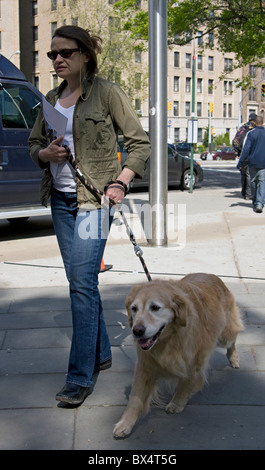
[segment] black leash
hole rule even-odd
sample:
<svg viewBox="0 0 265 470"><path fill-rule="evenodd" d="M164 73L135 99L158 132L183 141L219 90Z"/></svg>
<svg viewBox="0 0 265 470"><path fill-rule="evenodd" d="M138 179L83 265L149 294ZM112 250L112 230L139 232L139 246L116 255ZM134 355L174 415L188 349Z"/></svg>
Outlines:
<svg viewBox="0 0 265 470"><path fill-rule="evenodd" d="M123 211L122 210L120 205L118 205L118 210L124 222L128 236L130 240L134 247L135 254L139 257L140 260L148 280L151 283L152 279L143 258L143 252L137 243L134 234L129 226ZM75 171L78 178L87 189L101 196L105 193L99 190L89 183L82 173L77 164L73 156L69 147L68 146L64 146L67 152L67 158L69 162ZM110 205L116 205L115 201L109 198ZM107 187L114 182L110 182L104 189Z"/></svg>

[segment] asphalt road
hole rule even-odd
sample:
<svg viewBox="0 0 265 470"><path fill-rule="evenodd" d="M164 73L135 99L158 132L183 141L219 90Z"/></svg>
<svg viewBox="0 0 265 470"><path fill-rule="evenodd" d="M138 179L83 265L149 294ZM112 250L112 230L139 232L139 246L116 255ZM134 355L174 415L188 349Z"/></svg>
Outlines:
<svg viewBox="0 0 265 470"><path fill-rule="evenodd" d="M57 243L54 233L52 221L50 216L45 216L41 217L35 217L29 218L25 223L11 223L6 220L0 220L0 262L19 262L32 259L43 258L48 254L49 258L59 255ZM233 195L240 195L240 173L236 168L236 162L226 162L204 161L198 160L204 171L204 180L201 187L194 191L204 191L222 188L232 189ZM146 198L147 194L146 190L138 191L134 190L131 197L138 199ZM176 199L180 189L170 189L170 195L176 194Z"/></svg>

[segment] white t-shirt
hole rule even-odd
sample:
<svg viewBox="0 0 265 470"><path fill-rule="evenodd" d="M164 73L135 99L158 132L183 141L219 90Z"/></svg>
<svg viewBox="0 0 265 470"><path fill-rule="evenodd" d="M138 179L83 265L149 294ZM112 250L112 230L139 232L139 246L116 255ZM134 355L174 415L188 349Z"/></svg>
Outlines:
<svg viewBox="0 0 265 470"><path fill-rule="evenodd" d="M58 164L51 162L50 167L53 178L53 187L58 190L64 192L76 192L75 172L69 162ZM62 113L68 120L65 134L63 142L64 145L68 145L72 153L73 157L75 157L74 151L73 132L73 117L75 105L68 108L65 108L60 105L59 100L57 100L55 107L58 111Z"/></svg>

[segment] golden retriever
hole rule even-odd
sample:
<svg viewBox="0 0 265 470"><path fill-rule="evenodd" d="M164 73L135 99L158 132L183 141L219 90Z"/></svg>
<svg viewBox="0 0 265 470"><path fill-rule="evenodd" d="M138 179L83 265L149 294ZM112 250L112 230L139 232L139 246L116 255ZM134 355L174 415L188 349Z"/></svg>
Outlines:
<svg viewBox="0 0 265 470"><path fill-rule="evenodd" d="M205 382L207 365L215 347L220 346L227 349L227 358L233 368L239 368L239 359L235 345L237 334L244 328L233 296L221 279L212 274L194 273L186 276L178 281L169 281L155 280L133 288L126 300L126 305L130 326L137 345L137 361L132 388L127 407L119 422L114 426L114 437L119 438L124 437L130 433L137 420L143 413L148 411L151 398L159 379L174 379L176 383L175 394L166 407L166 413L178 413L182 411L192 394L199 391Z"/></svg>

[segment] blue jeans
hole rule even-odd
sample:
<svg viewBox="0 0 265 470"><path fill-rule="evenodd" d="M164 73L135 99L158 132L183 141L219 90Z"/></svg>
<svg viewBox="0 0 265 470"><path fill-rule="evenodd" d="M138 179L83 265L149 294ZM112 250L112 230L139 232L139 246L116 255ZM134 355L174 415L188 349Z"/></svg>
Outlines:
<svg viewBox="0 0 265 470"><path fill-rule="evenodd" d="M107 208L97 209L89 211L78 210L76 193L63 193L53 189L51 199L51 207L54 227L64 264L67 277L69 281L73 330L67 377L66 382L86 387L94 386L92 378L95 365L111 359L111 346L106 328L101 300L98 288L98 276L105 246L112 219Z"/></svg>
<svg viewBox="0 0 265 470"><path fill-rule="evenodd" d="M265 196L265 169L261 169L252 167L249 167L251 182L251 188L253 200L253 205L257 207L257 206L263 208L264 204Z"/></svg>

